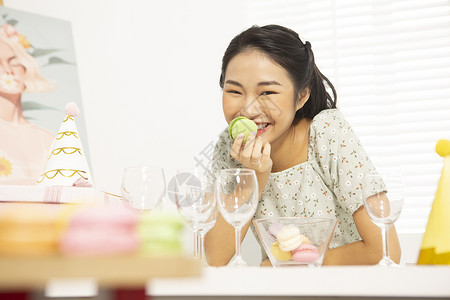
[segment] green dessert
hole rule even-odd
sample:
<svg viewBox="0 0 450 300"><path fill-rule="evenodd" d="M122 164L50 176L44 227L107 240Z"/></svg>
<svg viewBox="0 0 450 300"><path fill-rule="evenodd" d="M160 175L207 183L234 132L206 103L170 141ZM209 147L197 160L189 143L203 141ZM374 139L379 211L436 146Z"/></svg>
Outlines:
<svg viewBox="0 0 450 300"><path fill-rule="evenodd" d="M230 122L229 129L228 131L230 136L232 139L236 139L236 138L239 134L244 133L244 138L243 142L245 143L250 133L253 132L257 133L258 126L251 120L245 117L237 117Z"/></svg>
<svg viewBox="0 0 450 300"><path fill-rule="evenodd" d="M176 215L161 213L143 213L140 218L140 221L138 225L138 234L141 240L140 251L142 254L152 256L174 256L181 255L183 251L181 239L182 231L184 224L180 217Z"/></svg>

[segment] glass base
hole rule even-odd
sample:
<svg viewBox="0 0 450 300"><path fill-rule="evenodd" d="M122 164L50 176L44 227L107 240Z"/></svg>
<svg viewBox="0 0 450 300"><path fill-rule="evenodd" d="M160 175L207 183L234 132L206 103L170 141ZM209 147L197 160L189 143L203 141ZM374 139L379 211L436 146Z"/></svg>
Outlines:
<svg viewBox="0 0 450 300"><path fill-rule="evenodd" d="M388 267L398 267L400 266L388 257L383 257L379 262L377 265L379 266Z"/></svg>
<svg viewBox="0 0 450 300"><path fill-rule="evenodd" d="M242 257L243 256L234 256L232 260L229 262L227 266L232 267L244 267L248 266L248 265Z"/></svg>

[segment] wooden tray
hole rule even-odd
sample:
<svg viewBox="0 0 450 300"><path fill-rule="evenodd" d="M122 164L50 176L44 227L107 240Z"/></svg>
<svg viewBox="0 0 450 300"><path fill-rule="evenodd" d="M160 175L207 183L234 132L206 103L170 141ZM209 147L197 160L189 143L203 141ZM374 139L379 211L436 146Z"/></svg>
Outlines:
<svg viewBox="0 0 450 300"><path fill-rule="evenodd" d="M147 257L125 256L91 257L8 257L2 256L0 259L0 290L16 289L27 288L25 289L43 288L48 280L54 278L92 278L96 279L99 285L110 287L140 287L144 286L150 278L200 276L202 267L201 262L193 258L183 257Z"/></svg>

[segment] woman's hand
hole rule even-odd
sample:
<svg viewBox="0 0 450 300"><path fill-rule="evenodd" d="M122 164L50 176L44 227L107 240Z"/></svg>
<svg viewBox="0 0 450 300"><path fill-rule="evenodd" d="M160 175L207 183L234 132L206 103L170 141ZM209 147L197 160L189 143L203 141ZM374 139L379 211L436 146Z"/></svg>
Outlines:
<svg viewBox="0 0 450 300"><path fill-rule="evenodd" d="M233 158L237 160L248 169L253 169L258 177L258 175L269 175L272 169L273 162L270 157L271 150L271 146L267 141L263 141L262 137L257 137L253 131L248 137L245 144L243 142L244 138L244 134L239 134L236 139L231 149L230 154Z"/></svg>

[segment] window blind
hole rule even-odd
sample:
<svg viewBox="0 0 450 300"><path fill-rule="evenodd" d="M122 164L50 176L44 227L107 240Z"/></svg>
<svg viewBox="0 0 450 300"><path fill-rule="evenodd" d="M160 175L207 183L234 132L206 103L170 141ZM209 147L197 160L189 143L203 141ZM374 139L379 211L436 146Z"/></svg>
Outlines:
<svg viewBox="0 0 450 300"><path fill-rule="evenodd" d="M357 134L377 168L397 168L403 173L406 193L402 214L396 224L399 233L419 233L424 231L443 165L443 159L435 153L435 143L442 138L450 139L450 1L446 0L356 0L248 0L249 25L281 24L295 30L305 39L311 42L318 66L336 87L338 94L338 106Z"/></svg>

